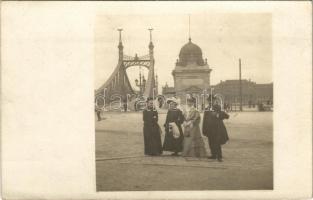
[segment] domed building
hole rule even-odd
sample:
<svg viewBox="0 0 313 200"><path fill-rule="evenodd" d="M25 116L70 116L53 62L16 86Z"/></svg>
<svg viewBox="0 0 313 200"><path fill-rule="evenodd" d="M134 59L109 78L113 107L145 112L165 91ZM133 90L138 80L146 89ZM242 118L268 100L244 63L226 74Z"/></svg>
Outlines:
<svg viewBox="0 0 313 200"><path fill-rule="evenodd" d="M183 104L187 94L190 94L196 97L199 95L199 100L201 97L201 95L205 89L209 90L210 86L210 74L212 70L207 63L207 59L203 59L202 51L200 47L192 42L189 37L189 42L182 47L179 54L179 59L177 59L175 68L172 72L174 80L174 85L176 96L182 100Z"/></svg>
<svg viewBox="0 0 313 200"><path fill-rule="evenodd" d="M182 47L179 54L179 60L177 60L176 66L186 66L189 64L196 64L200 66L202 66L204 65L204 61L202 57L202 52L201 48L197 45L191 42L191 39L189 39L189 42Z"/></svg>

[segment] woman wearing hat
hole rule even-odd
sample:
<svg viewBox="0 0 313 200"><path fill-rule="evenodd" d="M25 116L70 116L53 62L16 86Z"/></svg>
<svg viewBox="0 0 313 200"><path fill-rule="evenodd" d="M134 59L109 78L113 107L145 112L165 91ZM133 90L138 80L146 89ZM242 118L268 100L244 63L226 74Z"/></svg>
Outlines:
<svg viewBox="0 0 313 200"><path fill-rule="evenodd" d="M195 100L193 98L189 98L188 100L187 98L187 108L185 114L184 112L185 120L183 125L184 127L184 134L183 151L182 155L185 157L207 157L207 155L202 137L200 131L199 122L200 124L200 114L198 110L194 107Z"/></svg>
<svg viewBox="0 0 313 200"><path fill-rule="evenodd" d="M158 114L156 110L154 108L153 102L153 98L149 97L147 100L147 107L148 108L143 111L143 118L144 124L143 128L144 140L144 151L145 155L149 155L153 156L162 154L161 134L161 130L158 124Z"/></svg>
<svg viewBox="0 0 313 200"><path fill-rule="evenodd" d="M177 98L172 98L167 101L168 106L169 104L169 109L167 113L166 120L164 125L166 134L165 135L163 146L163 150L166 151L175 152L171 155L176 156L177 156L180 151L181 153L183 146L182 148L183 138L183 133L181 125L184 121L184 117L182 111L177 108L178 103L176 99Z"/></svg>

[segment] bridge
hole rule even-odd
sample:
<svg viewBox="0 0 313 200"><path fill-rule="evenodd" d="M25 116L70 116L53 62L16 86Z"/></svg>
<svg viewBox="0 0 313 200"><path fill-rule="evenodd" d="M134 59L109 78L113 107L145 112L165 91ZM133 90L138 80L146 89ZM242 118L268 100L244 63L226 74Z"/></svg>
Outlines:
<svg viewBox="0 0 313 200"><path fill-rule="evenodd" d="M152 97L156 95L157 91L156 81L154 69L154 51L153 53L154 46L152 40L152 28L149 29L150 35L150 42L148 46L149 52L147 55L139 56L136 53L135 56L124 55L123 49L124 47L122 41L122 29L118 29L119 33L119 37L118 52L119 56L118 59L118 63L116 67L111 75L105 83L99 88L95 92L95 101L101 99L105 99L105 102L113 101L117 98L124 101L130 96L135 96L136 94L130 83L129 79L127 75L126 70L127 69L134 66L140 66L144 67L148 69L148 76L142 95L145 97Z"/></svg>

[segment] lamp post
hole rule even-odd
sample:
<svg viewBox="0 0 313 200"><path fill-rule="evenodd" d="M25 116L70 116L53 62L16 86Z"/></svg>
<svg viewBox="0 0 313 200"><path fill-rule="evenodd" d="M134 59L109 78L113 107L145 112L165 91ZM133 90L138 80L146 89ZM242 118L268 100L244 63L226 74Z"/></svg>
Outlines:
<svg viewBox="0 0 313 200"><path fill-rule="evenodd" d="M145 88L146 82L146 81L145 77L141 75L141 68L140 66L139 77L139 82L137 78L135 81L135 83L138 88L139 86L139 90L140 96L141 96Z"/></svg>
<svg viewBox="0 0 313 200"><path fill-rule="evenodd" d="M202 99L202 105L201 106L203 112L205 109L205 102L206 98L205 100L206 97L207 89L204 89L202 95L201 93Z"/></svg>
<svg viewBox="0 0 313 200"><path fill-rule="evenodd" d="M198 111L199 106L198 103L199 105L199 94L195 94L194 96L196 97L196 102L195 106Z"/></svg>
<svg viewBox="0 0 313 200"><path fill-rule="evenodd" d="M241 59L239 59L239 103L240 103L239 107L239 111L242 111L242 86L241 71Z"/></svg>
<svg viewBox="0 0 313 200"><path fill-rule="evenodd" d="M137 78L135 81L136 86L139 87L139 93L141 96L141 85L140 87L141 84L141 80L139 84L138 82L139 82Z"/></svg>
<svg viewBox="0 0 313 200"><path fill-rule="evenodd" d="M142 93L145 89L146 83L146 80L144 76L143 77L142 89Z"/></svg>

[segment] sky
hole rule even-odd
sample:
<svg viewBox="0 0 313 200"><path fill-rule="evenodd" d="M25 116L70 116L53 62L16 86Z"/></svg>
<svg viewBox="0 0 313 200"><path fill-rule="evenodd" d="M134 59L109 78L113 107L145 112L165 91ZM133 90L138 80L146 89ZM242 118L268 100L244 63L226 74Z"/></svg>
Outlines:
<svg viewBox="0 0 313 200"><path fill-rule="evenodd" d="M197 44L202 49L203 59L207 58L208 63L212 70L211 75L211 85L218 84L221 80L234 79L238 79L239 75L239 57L242 61L242 79L249 79L257 83L268 83L272 82L272 22L271 14L265 13L225 13L203 14L199 13L190 15L190 35L193 43ZM138 56L148 54L149 36L148 28L153 27L152 38L154 45L155 69L159 77L159 90L167 82L169 86L173 86L173 78L171 73L175 66L181 47L188 42L189 34L189 18L188 14L177 14L173 15L97 15L95 19L95 89L99 88L109 77L117 65L118 57L118 44L119 36L117 28L123 28L122 36L122 40L124 47L124 55L134 56L137 52ZM131 83L135 88L134 81L139 75L139 67L133 67L126 70ZM143 74L147 75L147 70L141 69Z"/></svg>

